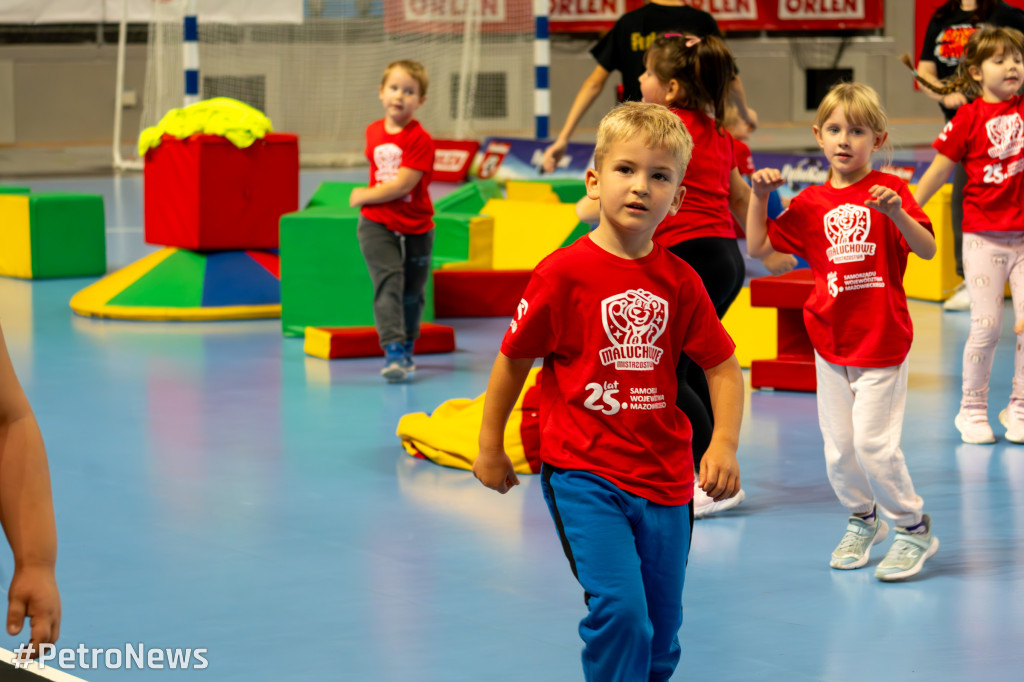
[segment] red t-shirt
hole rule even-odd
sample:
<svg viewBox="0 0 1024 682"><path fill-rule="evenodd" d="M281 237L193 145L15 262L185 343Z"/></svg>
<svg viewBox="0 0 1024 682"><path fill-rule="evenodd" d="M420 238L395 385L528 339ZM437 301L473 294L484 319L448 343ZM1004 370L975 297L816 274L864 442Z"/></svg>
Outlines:
<svg viewBox="0 0 1024 682"><path fill-rule="evenodd" d="M868 190L877 183L897 190L908 214L928 230L933 230L930 221L916 203L906 183L894 175L872 171L864 179L846 188L836 189L829 184L807 188L793 199L788 209L775 220L768 220L768 233L775 250L800 256L808 261L814 276L814 288L804 307L804 322L813 347L825 359L835 364L860 367L890 367L902 363L909 352L913 334L903 283L910 247L896 226L885 214L865 206L864 202L871 198Z"/></svg>
<svg viewBox="0 0 1024 682"><path fill-rule="evenodd" d="M716 130L714 120L704 113L691 110L672 109L682 120L694 141L693 154L683 180L686 194L678 212L673 216L667 216L657 229L654 239L657 243L670 247L681 242L702 237L735 237L729 204L730 175L736 163L733 147L732 136L723 130Z"/></svg>
<svg viewBox="0 0 1024 682"><path fill-rule="evenodd" d="M979 98L959 108L933 144L938 152L955 161L962 161L968 180L963 192L963 232L996 231L1024 231L1024 131L1024 120L1021 115L1024 100L1018 95L1005 102L989 103Z"/></svg>
<svg viewBox="0 0 1024 682"><path fill-rule="evenodd" d="M536 267L500 349L510 358L544 357L540 412L541 460L556 467L588 471L612 481L618 487L661 505L683 505L691 501L694 478L690 423L675 403L678 385L675 370L682 351L703 367L712 367L728 359L736 348L718 319L702 283L690 266L657 244L649 255L632 261L606 252L585 235L570 246L554 251Z"/></svg>
<svg viewBox="0 0 1024 682"><path fill-rule="evenodd" d="M432 174L434 159L434 145L430 136L416 120L411 121L398 134L389 134L385 129L383 120L373 122L367 127L365 153L370 163L369 187L394 179L402 167L423 172L423 176L410 193L405 196L385 203L361 206L361 214L368 219L384 225L392 231L407 234L419 234L427 232L433 227L433 208L428 189Z"/></svg>
<svg viewBox="0 0 1024 682"><path fill-rule="evenodd" d="M756 167L753 161L751 149L746 143L736 138L732 138L737 167L741 175L749 177L756 171ZM731 214L734 234L737 239L741 239L745 238L745 227Z"/></svg>

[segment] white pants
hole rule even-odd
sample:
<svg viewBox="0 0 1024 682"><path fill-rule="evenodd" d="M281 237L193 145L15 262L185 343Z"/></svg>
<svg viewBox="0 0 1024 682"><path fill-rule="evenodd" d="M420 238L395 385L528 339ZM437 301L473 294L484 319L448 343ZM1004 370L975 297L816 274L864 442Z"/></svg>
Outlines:
<svg viewBox="0 0 1024 682"><path fill-rule="evenodd" d="M1016 319L1024 315L1024 232L978 232L965 234L963 242L963 264L967 288L971 298L970 329L963 356L963 382L961 407L965 409L985 409L988 405L989 386L994 357L1003 326L1003 310L1005 286L1009 281ZM1011 399L1024 400L1024 350L1019 336L1015 354Z"/></svg>
<svg viewBox="0 0 1024 682"><path fill-rule="evenodd" d="M866 514L876 505L899 526L913 526L922 520L923 501L915 492L900 445L908 381L908 365L906 361L896 367L876 368L847 367L828 362L816 353L817 403L828 477L839 500L853 514Z"/></svg>

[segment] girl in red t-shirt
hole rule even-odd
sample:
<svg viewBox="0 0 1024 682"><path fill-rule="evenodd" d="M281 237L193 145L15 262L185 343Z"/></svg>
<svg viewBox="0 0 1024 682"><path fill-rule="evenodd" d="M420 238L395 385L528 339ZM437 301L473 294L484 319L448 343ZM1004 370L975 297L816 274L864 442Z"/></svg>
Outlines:
<svg viewBox="0 0 1024 682"><path fill-rule="evenodd" d="M966 91L977 98L960 108L933 144L938 153L918 185L914 198L922 205L938 190L958 161L963 163L967 178L963 194L963 257L965 280L971 299L971 325L963 356L962 404L954 422L966 443L992 443L996 441L988 419L989 379L1002 326L1004 290L1009 280L1017 319L1024 318L1024 123L1024 101L1018 93L1024 83L1024 35L1012 28L983 28L974 32L968 40L958 74L938 87L920 78L921 83L940 92ZM1009 441L1024 444L1024 350L1018 335L1013 384L1009 404L999 415Z"/></svg>
<svg viewBox="0 0 1024 682"><path fill-rule="evenodd" d="M804 257L811 267L815 286L804 307L804 323L815 351L818 409L828 476L836 495L850 513L845 534L829 560L835 569L856 569L867 564L871 547L885 538L889 527L875 512L879 509L896 522L896 539L874 574L885 582L914 576L939 545L911 480L900 445L908 377L907 357L912 339L912 326L902 281L910 251L930 260L937 250L930 223L901 178L871 169L871 157L887 140L887 118L873 89L859 83L840 83L821 101L812 130L831 167L826 184L806 188L775 221L767 219L766 196L785 182L777 168L755 171L747 221L747 244L752 256L760 256L769 246Z"/></svg>
<svg viewBox="0 0 1024 682"><path fill-rule="evenodd" d="M684 123L694 139L694 154L683 181L686 193L679 211L659 224L654 240L688 263L700 277L721 319L742 288L745 277L744 260L737 244L733 215L744 219L750 191L737 166L733 138L722 126L735 65L734 60L724 41L713 35L702 38L678 34L667 34L654 39L644 58L646 70L639 78L644 101L665 105L674 111ZM678 367L680 386L677 403L691 421L694 431L693 448L695 463L698 470L713 428L710 396L702 370L684 356ZM695 491L694 512L698 518L738 504L744 498L742 494L718 503L712 501L697 487ZM796 264L794 257L770 254L765 264L775 274L790 271Z"/></svg>

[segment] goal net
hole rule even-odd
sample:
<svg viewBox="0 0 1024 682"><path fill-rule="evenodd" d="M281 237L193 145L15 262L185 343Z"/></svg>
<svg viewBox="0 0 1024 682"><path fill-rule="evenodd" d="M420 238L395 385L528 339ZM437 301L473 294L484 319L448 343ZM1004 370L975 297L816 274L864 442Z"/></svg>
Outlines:
<svg viewBox="0 0 1024 682"><path fill-rule="evenodd" d="M384 114L378 95L382 73L387 64L398 59L412 59L425 64L430 80L427 100L416 116L434 138L479 138L489 135L525 136L533 133L533 25L531 0L250 0L242 4L248 17L259 16L260 21L245 24L246 15L227 23L224 12L204 12L204 6L225 5L222 0L152 0L141 128L154 125L171 109L183 106L184 90L183 19L189 7L198 14L199 87L201 99L224 96L242 100L267 114L277 131L298 134L303 166L340 166L364 164L364 127ZM271 5L292 5L294 20L289 23L266 22Z"/></svg>

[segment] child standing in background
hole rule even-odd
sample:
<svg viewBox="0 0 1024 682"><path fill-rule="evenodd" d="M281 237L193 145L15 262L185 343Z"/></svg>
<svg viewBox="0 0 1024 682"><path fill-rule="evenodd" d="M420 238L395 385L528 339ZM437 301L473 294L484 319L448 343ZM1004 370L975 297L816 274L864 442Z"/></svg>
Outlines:
<svg viewBox="0 0 1024 682"><path fill-rule="evenodd" d="M412 354L414 342L418 337L425 300L424 291L429 276L433 237L433 207L428 192L434 162L434 146L431 137L412 116L425 101L429 81L424 66L409 59L390 63L384 73L379 94L385 113L384 118L369 125L366 130L366 155L370 163L370 187L353 189L349 205L361 208L358 226L358 239L374 288L374 319L385 360L381 373L388 382L404 381L416 369Z"/></svg>
<svg viewBox="0 0 1024 682"><path fill-rule="evenodd" d="M819 106L812 131L831 166L826 185L809 187L793 199L789 208L774 221L766 217L766 196L785 182L776 168L755 171L747 221L747 247L755 258L772 248L805 257L814 273L814 289L804 307L804 321L815 352L819 422L822 431L828 477L839 500L851 512L845 534L829 560L835 569L855 569L867 564L871 547L886 538L889 526L877 515L878 508L897 523L895 542L874 573L882 581L902 580L916 574L940 546L911 480L900 445L908 379L907 355L912 341L912 325L902 281L910 251L928 260L937 252L930 221L916 203L905 183L895 176L871 170L871 157L887 140L887 118L873 89L857 83L840 83L829 92Z"/></svg>
<svg viewBox="0 0 1024 682"><path fill-rule="evenodd" d="M967 178L963 191L963 269L970 300L970 331L963 354L962 400L954 422L965 443L992 443L996 441L988 420L988 393L994 354L1002 329L1004 291L1008 280L1018 319L1024 319L1024 176L1021 171L1024 166L1024 101L1018 93L1024 83L1024 35L1012 28L982 28L972 33L966 45L958 75L938 87L920 78L922 84L941 93L967 91L977 98L959 108L933 145L938 153L916 188L915 199L923 205L947 179L957 162L962 162ZM1024 443L1024 352L1018 332L1014 377L1009 403L999 416L1010 442Z"/></svg>
<svg viewBox="0 0 1024 682"><path fill-rule="evenodd" d="M678 207L684 191L680 184L691 154L692 140L677 116L657 104L626 103L606 115L599 128L593 168L586 172L587 195L600 203L599 225L589 234L546 257L534 271L495 361L486 394L475 475L486 486L504 494L519 481L503 446L506 422L535 358L544 357L544 379L541 383L541 486L571 568L585 592L588 614L580 624L584 677L590 682L667 681L680 659L681 602L690 532L688 506L694 489L689 422L675 402L677 361L684 352L706 371L716 420L707 459L716 465L703 467L699 483L713 498L726 499L741 490L736 451L743 404L743 380L732 344L694 270L651 240L659 222Z"/></svg>

